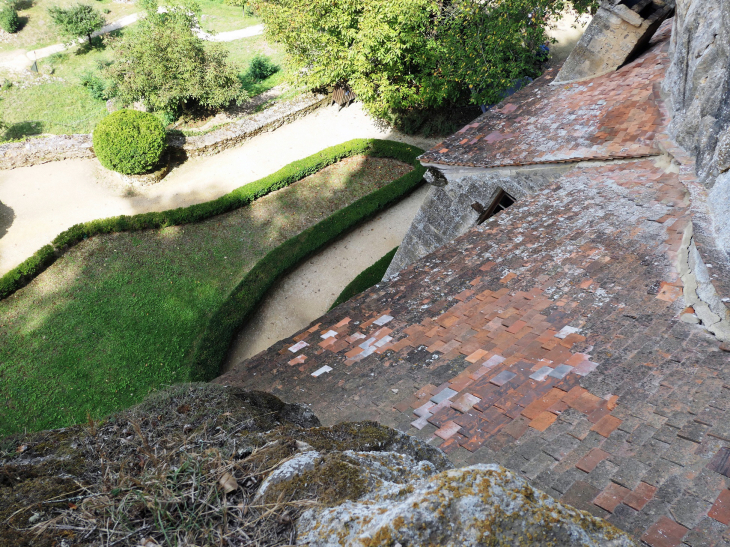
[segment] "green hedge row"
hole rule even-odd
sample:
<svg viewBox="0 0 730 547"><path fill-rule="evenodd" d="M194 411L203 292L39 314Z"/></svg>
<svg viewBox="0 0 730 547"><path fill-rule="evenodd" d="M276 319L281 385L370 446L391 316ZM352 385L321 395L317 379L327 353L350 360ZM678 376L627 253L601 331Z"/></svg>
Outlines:
<svg viewBox="0 0 730 547"><path fill-rule="evenodd" d="M363 292L380 282L385 274L397 251L398 246L390 251L372 265L364 270L351 282L342 291L330 308L330 310L347 301L354 296Z"/></svg>
<svg viewBox="0 0 730 547"><path fill-rule="evenodd" d="M415 158L422 153L421 149L397 142L372 139L356 139L326 149L309 157L291 163L273 174L243 186L215 200L186 207L131 216L125 215L92 221L75 225L58 235L51 244L43 247L27 260L0 278L0 299L4 299L30 282L72 246L87 238L102 234L160 228L197 222L240 208L269 193L287 186L347 157L359 154L397 159L414 165L414 170L388 186L359 201L317 225L316 230L328 230L326 239L316 236L305 244L287 242L282 247L289 245L306 248L304 256L361 220L409 191L420 182L425 170ZM287 267L278 270L277 276L296 262L291 262L286 258ZM334 218L337 228L333 228L327 223ZM262 270L257 266L246 278L257 272ZM267 264L268 256L261 261Z"/></svg>
<svg viewBox="0 0 730 547"><path fill-rule="evenodd" d="M227 299L211 318L195 349L191 372L191 381L208 381L217 376L234 335L238 331L269 289L279 277L297 264L361 222L381 211L411 192L421 184L425 170L416 159L422 152L418 148L390 141L371 140L372 148L367 152L372 156L395 158L414 165L414 170L387 185L344 208L272 250L252 268Z"/></svg>

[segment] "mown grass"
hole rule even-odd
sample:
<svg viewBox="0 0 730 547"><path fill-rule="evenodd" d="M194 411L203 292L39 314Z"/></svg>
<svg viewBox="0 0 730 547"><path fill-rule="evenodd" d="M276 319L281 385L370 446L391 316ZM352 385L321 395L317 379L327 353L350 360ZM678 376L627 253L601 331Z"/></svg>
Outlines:
<svg viewBox="0 0 730 547"><path fill-rule="evenodd" d="M413 166L387 159L356 156L345 160L237 210L199 223L138 232L110 234L91 238L70 249L37 279L0 303L0 434L65 426L84 420L88 412L94 418L139 402L151 390L189 379L193 349L214 314L248 271L270 251L325 218L411 170Z"/></svg>
<svg viewBox="0 0 730 547"><path fill-rule="evenodd" d="M63 42L63 37L59 35L48 14L48 8L52 6L67 7L78 2L78 0L21 0L18 5L18 13L22 27L17 32L7 37L5 42L0 43L0 52L7 52L17 49L32 50ZM141 8L134 3L122 3L111 0L94 0L91 4L97 9L103 12L108 9L109 13L103 13L107 25L127 15L141 11Z"/></svg>
<svg viewBox="0 0 730 547"><path fill-rule="evenodd" d="M221 0L197 0L202 12L202 17L200 23L202 29L209 32L223 32L241 29L262 23L259 18L251 16L244 16L242 6L230 6Z"/></svg>
<svg viewBox="0 0 730 547"><path fill-rule="evenodd" d="M103 45L90 49L83 45L38 61L39 75L29 73L11 87L0 89L0 117L8 127L4 135L0 135L0 142L20 139L24 137L46 133L55 134L88 133L107 113L105 101L93 98L81 84L82 76L86 73L99 73L101 67L112 60L111 48ZM284 54L278 46L268 44L261 35L221 44L230 54L229 60L237 65L243 86L252 97L268 90L283 82L287 76L284 64ZM252 81L245 76L251 61L256 54L268 55L282 69L263 81Z"/></svg>
<svg viewBox="0 0 730 547"><path fill-rule="evenodd" d="M385 274L397 251L398 246L390 251L375 263L362 272L351 282L342 291L330 308L330 310L347 301L356 295L370 288L380 282Z"/></svg>

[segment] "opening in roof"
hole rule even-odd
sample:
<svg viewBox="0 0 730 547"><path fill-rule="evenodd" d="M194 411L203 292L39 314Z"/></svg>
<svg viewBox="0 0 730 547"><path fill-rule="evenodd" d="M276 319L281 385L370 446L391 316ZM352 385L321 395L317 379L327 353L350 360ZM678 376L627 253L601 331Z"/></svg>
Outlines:
<svg viewBox="0 0 730 547"><path fill-rule="evenodd" d="M502 189L500 189L498 194L489 207L485 209L480 206L477 208L475 203L472 207L480 213L477 222L478 226L501 211L509 207L515 203L516 199Z"/></svg>

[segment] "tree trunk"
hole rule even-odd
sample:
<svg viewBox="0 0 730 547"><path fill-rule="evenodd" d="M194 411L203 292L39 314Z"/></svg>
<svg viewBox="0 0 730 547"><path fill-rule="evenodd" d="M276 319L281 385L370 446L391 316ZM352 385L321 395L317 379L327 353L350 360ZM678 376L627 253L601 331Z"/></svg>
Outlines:
<svg viewBox="0 0 730 547"><path fill-rule="evenodd" d="M87 35L90 47L92 47L92 38L91 34L89 34Z"/></svg>

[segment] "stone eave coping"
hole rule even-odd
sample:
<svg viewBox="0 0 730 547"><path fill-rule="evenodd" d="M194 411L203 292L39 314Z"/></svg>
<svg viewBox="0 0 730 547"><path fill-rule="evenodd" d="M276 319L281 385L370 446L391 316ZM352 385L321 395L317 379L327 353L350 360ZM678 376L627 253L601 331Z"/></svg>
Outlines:
<svg viewBox="0 0 730 547"><path fill-rule="evenodd" d="M441 170L447 170L457 168L466 168L482 170L503 169L526 167L551 166L569 164L578 164L584 162L607 162L619 160L636 160L651 157L661 156L662 152L658 151L657 152L648 154L614 154L607 156L568 158L552 160L520 163L515 162L500 164L482 164L466 162L445 162L441 163L424 161L421 159L429 153L427 153L417 158L425 168L432 167Z"/></svg>

